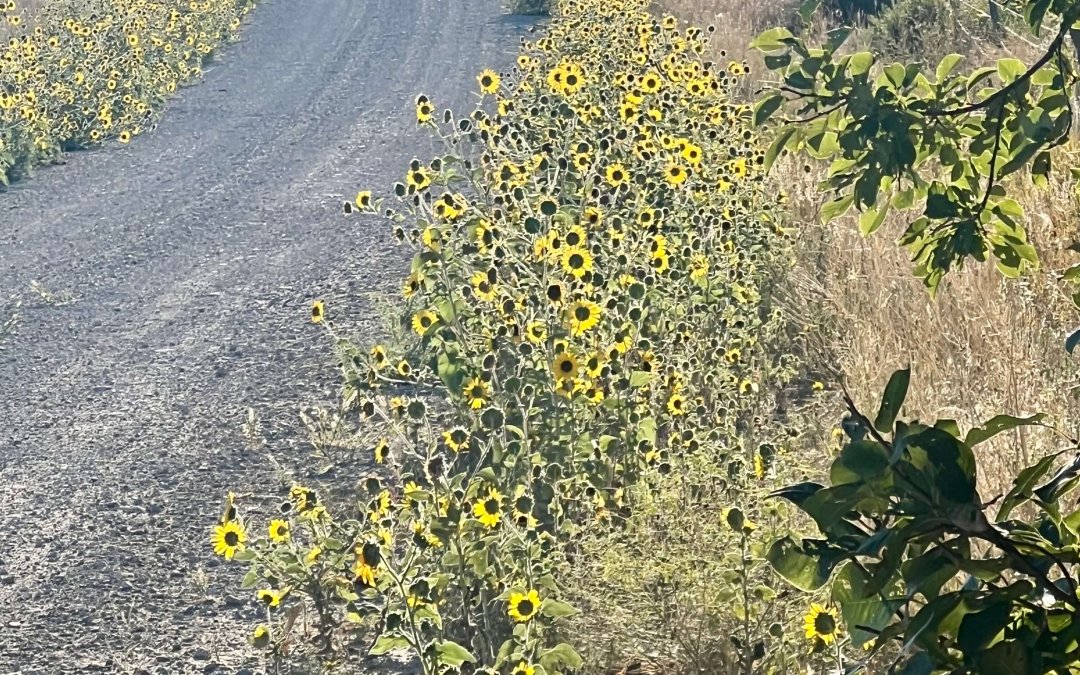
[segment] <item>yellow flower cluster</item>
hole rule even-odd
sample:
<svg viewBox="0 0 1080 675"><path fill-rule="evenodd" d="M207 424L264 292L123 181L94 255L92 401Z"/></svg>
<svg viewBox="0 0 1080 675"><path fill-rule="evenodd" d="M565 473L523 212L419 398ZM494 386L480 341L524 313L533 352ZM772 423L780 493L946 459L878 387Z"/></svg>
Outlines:
<svg viewBox="0 0 1080 675"><path fill-rule="evenodd" d="M204 59L239 30L242 17L254 6L254 0L127 0L52 0L34 16L25 18L14 0L0 0L0 22L8 25L11 36L6 45L0 45L0 183L6 184L35 166L53 161L62 151L90 147L112 137L126 143L149 127L164 101L181 86L201 75Z"/></svg>
<svg viewBox="0 0 1080 675"><path fill-rule="evenodd" d="M538 664L549 674L576 668L574 650L549 644L560 620L572 613L556 575L565 570L564 545L584 528L609 526L631 514L638 487L682 467L689 458L714 465L734 485L754 478L771 461L742 446L740 431L752 421L760 383L769 366L759 344L779 329L779 319L763 308L770 270L785 249L777 195L763 184L764 153L750 126L751 111L728 96L738 76L702 61L703 33L650 15L647 0L567 0L539 40L526 42L512 72L479 72L480 105L460 119L424 95L416 100L416 120L441 138L448 154L408 165L394 190L405 209L391 214L395 235L416 251L403 287L402 344L369 346L339 339L347 402L363 423L376 473L363 482L357 513L295 518L288 543L260 539L238 557L254 561L253 577L294 589L318 587L341 603L357 630L380 615L378 646L410 647L425 660L450 653L426 648L429 633L463 648L451 661L475 655L484 667L519 664L524 673ZM367 197L346 202L346 213L381 213L380 201ZM328 550L321 563L307 564L301 556L312 545ZM425 672L443 672L446 661L425 665Z"/></svg>

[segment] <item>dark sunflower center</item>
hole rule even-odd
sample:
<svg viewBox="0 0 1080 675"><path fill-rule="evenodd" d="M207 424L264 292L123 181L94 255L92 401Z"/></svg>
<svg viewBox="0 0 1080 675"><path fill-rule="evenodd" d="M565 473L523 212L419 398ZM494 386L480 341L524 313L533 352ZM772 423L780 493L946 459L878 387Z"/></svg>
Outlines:
<svg viewBox="0 0 1080 675"><path fill-rule="evenodd" d="M573 368L573 362L569 359L565 359L560 362L559 367L560 371L566 373L572 372Z"/></svg>
<svg viewBox="0 0 1080 675"><path fill-rule="evenodd" d="M484 392L484 388L480 385L474 385L470 391L470 397L478 399L483 398Z"/></svg>
<svg viewBox="0 0 1080 675"><path fill-rule="evenodd" d="M622 180L623 176L623 174L619 171L614 171L612 174L612 179L617 182Z"/></svg>
<svg viewBox="0 0 1080 675"><path fill-rule="evenodd" d="M579 307L575 309L575 318L579 321L583 321L587 320L590 316L591 312L587 307Z"/></svg>
<svg viewBox="0 0 1080 675"><path fill-rule="evenodd" d="M584 264L584 258L579 254L572 254L569 259L569 263L572 268L577 269L581 268Z"/></svg>
<svg viewBox="0 0 1080 675"><path fill-rule="evenodd" d="M528 616L532 614L534 610L534 605L530 600L524 599L519 602L518 607L518 613L524 616Z"/></svg>
<svg viewBox="0 0 1080 675"><path fill-rule="evenodd" d="M499 513L499 501L495 499L489 498L484 501L484 509L486 513L490 515L494 515Z"/></svg>
<svg viewBox="0 0 1080 675"><path fill-rule="evenodd" d="M239 542L239 538L238 534L234 531L228 531L224 536L224 541L226 545L231 547L236 546Z"/></svg>
<svg viewBox="0 0 1080 675"><path fill-rule="evenodd" d="M823 612L817 615L814 620L814 627L816 632L821 635L830 635L834 633L836 629L836 624L831 614Z"/></svg>
<svg viewBox="0 0 1080 675"><path fill-rule="evenodd" d="M481 84L485 87L489 87L492 83L492 81L490 77L485 75L482 79Z"/></svg>
<svg viewBox="0 0 1080 675"><path fill-rule="evenodd" d="M420 323L424 328L430 327L431 323L431 319L429 317L425 316L421 318Z"/></svg>
<svg viewBox="0 0 1080 675"><path fill-rule="evenodd" d="M573 74L568 74L565 79L567 86L574 86L578 83L578 78Z"/></svg>
<svg viewBox="0 0 1080 675"><path fill-rule="evenodd" d="M550 300L555 301L560 300L562 296L561 292L561 288L558 286L549 286L547 294Z"/></svg>

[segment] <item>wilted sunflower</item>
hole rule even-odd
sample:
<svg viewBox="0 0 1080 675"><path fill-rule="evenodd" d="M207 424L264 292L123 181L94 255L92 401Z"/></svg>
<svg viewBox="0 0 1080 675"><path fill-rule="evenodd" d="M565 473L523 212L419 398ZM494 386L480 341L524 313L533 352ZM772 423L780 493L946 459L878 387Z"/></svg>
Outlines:
<svg viewBox="0 0 1080 675"><path fill-rule="evenodd" d="M487 94L493 94L497 92L500 84L500 77L496 72L490 69L485 69L478 75L477 79L482 93Z"/></svg>
<svg viewBox="0 0 1080 675"><path fill-rule="evenodd" d="M222 555L226 560L231 560L237 552L243 551L245 547L246 533L240 521L232 520L216 526L211 538L211 542L217 555Z"/></svg>
<svg viewBox="0 0 1080 675"><path fill-rule="evenodd" d="M601 310L599 306L591 301L582 299L573 303L567 311L572 336L579 336L597 325L600 319L601 314Z"/></svg>
<svg viewBox="0 0 1080 675"><path fill-rule="evenodd" d="M503 514L501 508L503 496L496 488L489 488L487 496L476 501L473 507L473 514L480 522L488 528L493 528L497 526L501 520Z"/></svg>
<svg viewBox="0 0 1080 675"><path fill-rule="evenodd" d="M269 627L263 624L259 624L254 630L251 637L252 644L257 648L261 648L265 647L269 644L271 636Z"/></svg>
<svg viewBox="0 0 1080 675"><path fill-rule="evenodd" d="M290 534L289 523L281 519L276 519L271 521L268 528L268 533L271 540L276 543L286 543L289 539Z"/></svg>
<svg viewBox="0 0 1080 675"><path fill-rule="evenodd" d="M513 592L510 595L508 605L508 614L515 621L520 623L530 621L540 609L541 601L537 590L530 590L525 593Z"/></svg>
<svg viewBox="0 0 1080 675"><path fill-rule="evenodd" d="M488 384L481 379L473 377L468 379L465 383L462 392L471 409L477 410L483 407L490 395L490 388Z"/></svg>
<svg viewBox="0 0 1080 675"><path fill-rule="evenodd" d="M805 634L808 640L819 640L827 645L832 644L837 638L840 632L839 619L837 612L834 608L813 603L804 621Z"/></svg>
<svg viewBox="0 0 1080 675"><path fill-rule="evenodd" d="M319 324L325 319L325 306L323 300L315 300L311 306L311 319L313 323Z"/></svg>
<svg viewBox="0 0 1080 675"><path fill-rule="evenodd" d="M443 439L446 445L453 451L457 452L465 448L469 442L470 436L469 432L462 427L456 427L448 431L443 432Z"/></svg>
<svg viewBox="0 0 1080 675"><path fill-rule="evenodd" d="M288 595L290 588L280 589L281 590L267 589L262 589L257 592L257 599L265 606L271 608L275 608L279 606L281 601Z"/></svg>

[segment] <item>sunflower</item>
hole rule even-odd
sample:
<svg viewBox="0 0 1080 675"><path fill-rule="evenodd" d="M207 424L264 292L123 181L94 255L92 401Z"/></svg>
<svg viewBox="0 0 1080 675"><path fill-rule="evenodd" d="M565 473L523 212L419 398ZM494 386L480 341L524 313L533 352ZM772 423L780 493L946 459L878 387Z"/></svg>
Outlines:
<svg viewBox="0 0 1080 675"><path fill-rule="evenodd" d="M599 306L591 301L582 299L571 305L567 313L569 319L572 336L579 336L597 325L600 319L601 314L601 310Z"/></svg>
<svg viewBox="0 0 1080 675"><path fill-rule="evenodd" d="M279 590L267 589L262 589L257 592L257 598L263 605L269 608L275 608L279 606L281 601L288 595L290 589L287 588Z"/></svg>
<svg viewBox="0 0 1080 675"><path fill-rule="evenodd" d="M526 662L522 661L517 665L511 673L511 675L535 675L535 668Z"/></svg>
<svg viewBox="0 0 1080 675"><path fill-rule="evenodd" d="M423 275L417 272L413 272L408 275L403 285L403 296L407 299L412 297L421 289L424 279Z"/></svg>
<svg viewBox="0 0 1080 675"><path fill-rule="evenodd" d="M578 246L569 246L563 252L561 263L565 272L575 278L580 279L593 270L593 260L591 255L585 248Z"/></svg>
<svg viewBox="0 0 1080 675"><path fill-rule="evenodd" d="M356 558L354 562L353 570L354 576L357 582L366 587L373 587L375 584L381 559L377 543L367 543L362 545L358 545L356 549Z"/></svg>
<svg viewBox="0 0 1080 675"><path fill-rule="evenodd" d="M667 407L668 411L674 416L680 416L686 414L686 399L680 392L673 392L668 400Z"/></svg>
<svg viewBox="0 0 1080 675"><path fill-rule="evenodd" d="M681 165L674 163L670 163L665 167L664 176L666 181L675 187L685 182L688 176L688 172Z"/></svg>
<svg viewBox="0 0 1080 675"><path fill-rule="evenodd" d="M416 108L416 114L418 123L423 124L431 121L434 117L435 107L425 96L421 96L417 99Z"/></svg>
<svg viewBox="0 0 1080 675"><path fill-rule="evenodd" d="M397 363L396 369L397 373L402 377L409 377L412 372L412 368L408 361L403 359Z"/></svg>
<svg viewBox="0 0 1080 675"><path fill-rule="evenodd" d="M474 410L478 410L484 406L490 395L490 386L481 379L473 377L468 379L463 386L462 392L470 407Z"/></svg>
<svg viewBox="0 0 1080 675"><path fill-rule="evenodd" d="M386 366L387 360L387 353L385 348L381 345L374 345L370 351L370 361L372 366L376 369L380 369Z"/></svg>
<svg viewBox="0 0 1080 675"><path fill-rule="evenodd" d="M503 497L499 491L495 488L489 488L487 496L476 501L473 507L473 513L478 520L489 529L497 526L502 518L501 504Z"/></svg>
<svg viewBox="0 0 1080 675"><path fill-rule="evenodd" d="M313 323L319 324L324 320L325 314L325 309L324 302L320 300L315 300L311 306L311 319Z"/></svg>
<svg viewBox="0 0 1080 675"><path fill-rule="evenodd" d="M555 357L552 368L557 379L562 380L571 380L576 377L579 369L579 365L573 354L565 351Z"/></svg>
<svg viewBox="0 0 1080 675"><path fill-rule="evenodd" d="M424 336L429 330L433 326L438 322L438 317L432 310L421 310L412 316L411 325L414 331L420 336Z"/></svg>
<svg viewBox="0 0 1080 675"><path fill-rule="evenodd" d="M388 440L385 438L380 438L376 444L373 451L375 460L377 464L381 464L385 462L390 448Z"/></svg>
<svg viewBox="0 0 1080 675"><path fill-rule="evenodd" d="M827 645L832 644L837 638L840 632L839 618L835 608L827 607L813 603L804 621L805 634L808 640L819 640Z"/></svg>
<svg viewBox="0 0 1080 675"><path fill-rule="evenodd" d="M520 623L529 621L536 615L540 608L541 602L538 592L535 590L530 590L525 593L513 592L510 595L508 605L508 614L515 621Z"/></svg>
<svg viewBox="0 0 1080 675"><path fill-rule="evenodd" d="M529 342L538 345L543 343L547 337L547 331L544 323L540 321L531 321L526 327L525 335Z"/></svg>
<svg viewBox="0 0 1080 675"><path fill-rule="evenodd" d="M445 444L454 452L458 452L465 448L468 444L470 439L470 435L468 431L461 427L456 427L448 431L443 432L442 436Z"/></svg>
<svg viewBox="0 0 1080 675"><path fill-rule="evenodd" d="M501 81L499 75L494 71L490 69L484 69L477 77L481 92L485 94L493 94L497 92Z"/></svg>
<svg viewBox="0 0 1080 675"><path fill-rule="evenodd" d="M407 185L419 191L424 189L431 184L431 173L425 168L421 166L410 170L406 175L406 181Z"/></svg>
<svg viewBox="0 0 1080 675"><path fill-rule="evenodd" d="M615 163L608 166L605 172L605 176L609 184L613 187L617 188L626 182L628 176L624 166L618 163Z"/></svg>
<svg viewBox="0 0 1080 675"><path fill-rule="evenodd" d="M215 553L231 560L237 552L243 551L245 547L246 534L242 524L238 521L233 520L216 526L212 535L211 540Z"/></svg>
<svg viewBox="0 0 1080 675"><path fill-rule="evenodd" d="M709 271L709 262L707 257L702 254L694 254L691 258L691 268L690 277L692 281L699 282L706 279Z"/></svg>
<svg viewBox="0 0 1080 675"><path fill-rule="evenodd" d="M372 195L371 191L359 191L354 200L357 207L361 209L366 209L370 207L371 203Z"/></svg>
<svg viewBox="0 0 1080 675"><path fill-rule="evenodd" d="M488 302L493 301L497 294L497 285L491 282L488 274L482 271L476 271L470 276L470 281L474 294L481 300Z"/></svg>
<svg viewBox="0 0 1080 675"><path fill-rule="evenodd" d="M259 624L254 630L251 637L252 645L258 648L266 647L269 644L271 635L269 627L263 624Z"/></svg>
<svg viewBox="0 0 1080 675"><path fill-rule="evenodd" d="M290 535L289 524L286 520L276 519L271 521L268 528L269 537L273 542L281 544L288 542Z"/></svg>

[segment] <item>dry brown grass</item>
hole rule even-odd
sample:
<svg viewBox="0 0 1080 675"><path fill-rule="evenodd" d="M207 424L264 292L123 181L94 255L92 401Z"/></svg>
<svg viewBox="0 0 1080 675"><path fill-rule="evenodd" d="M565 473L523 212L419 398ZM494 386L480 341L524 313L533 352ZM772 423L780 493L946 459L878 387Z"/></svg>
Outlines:
<svg viewBox="0 0 1080 675"><path fill-rule="evenodd" d="M907 253L895 243L907 220L895 218L869 239L859 235L855 217L846 217L824 226L818 224L817 211L820 202L810 177L790 162L777 168L786 184L798 186L792 200L793 216L801 228L798 261L789 283L788 312L806 327L807 345L822 369L832 369L846 384L859 405L872 414L891 371L911 364L914 379L904 414L925 420L956 419L964 429L1002 413L1018 415L1043 412L1066 426L1080 415L1080 368L1063 350L1063 340L1076 314L1054 271L1063 267L1070 231L1080 209L1073 187L1063 180L1045 190L1017 185L1018 193L1030 216L1029 234L1043 255L1042 267L1020 280L1007 280L991 265L972 264L949 275L934 301L929 298L920 280L913 276ZM994 495L1021 468L1063 444L1047 430L1031 430L1002 436L978 448L984 497Z"/></svg>
<svg viewBox="0 0 1080 675"><path fill-rule="evenodd" d="M1019 180L1014 187L1029 216L1028 232L1043 258L1042 268L1018 281L1004 279L992 265L971 264L951 274L933 301L913 273L907 254L895 244L906 223L902 213L869 239L859 235L855 218L845 217L822 227L817 217L822 198L815 188L819 167L806 174L801 161L782 160L775 169L780 184L792 187L792 219L799 232L798 261L789 280L787 304L790 315L805 327L804 343L816 369L833 372L871 414L891 371L911 364L914 374L905 414L925 419L954 418L965 428L1001 413L1018 414L1043 412L1073 435L1072 421L1080 418L1080 362L1064 353L1063 340L1076 321L1076 313L1055 274L1076 258L1064 249L1075 242L1080 208L1074 181L1061 177L1049 188L1041 191ZM713 42L735 58L757 62L746 46L755 34L780 21L793 5L786 3L758 3L741 0L662 0L665 9L691 21L718 25ZM979 447L982 494L988 498L1009 483L1019 468L1062 446L1064 441L1045 430L1029 430L1004 435ZM1036 47L1009 36L1002 45L977 42L968 55L970 65L981 65L1006 54L1030 61ZM1058 167L1075 165L1064 151ZM855 36L857 48L866 49L865 37Z"/></svg>

